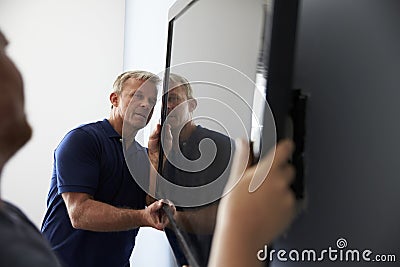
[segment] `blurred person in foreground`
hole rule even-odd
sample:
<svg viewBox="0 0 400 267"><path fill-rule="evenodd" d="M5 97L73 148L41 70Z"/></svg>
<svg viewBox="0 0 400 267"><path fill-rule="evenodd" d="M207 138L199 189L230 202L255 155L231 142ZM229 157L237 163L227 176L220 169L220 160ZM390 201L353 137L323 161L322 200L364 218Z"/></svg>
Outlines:
<svg viewBox="0 0 400 267"><path fill-rule="evenodd" d="M54 267L61 266L45 239L43 239L39 231L23 212L13 205L0 197L0 266L4 266L21 267L25 266L40 267ZM27 121L26 115L24 109L24 102L23 81L20 73L5 52L8 42L0 30L0 139L0 174L8 160L30 139L32 132L31 128Z"/></svg>

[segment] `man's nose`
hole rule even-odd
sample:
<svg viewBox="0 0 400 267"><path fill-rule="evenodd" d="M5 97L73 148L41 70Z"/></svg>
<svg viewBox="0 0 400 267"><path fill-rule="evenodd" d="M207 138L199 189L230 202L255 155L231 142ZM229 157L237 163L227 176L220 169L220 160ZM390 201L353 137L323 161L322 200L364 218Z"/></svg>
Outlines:
<svg viewBox="0 0 400 267"><path fill-rule="evenodd" d="M172 102L168 101L167 106L167 111L168 113L172 111L175 107L175 106Z"/></svg>
<svg viewBox="0 0 400 267"><path fill-rule="evenodd" d="M151 109L152 107L152 105L149 100L145 99L142 101L141 101L140 105L142 108Z"/></svg>

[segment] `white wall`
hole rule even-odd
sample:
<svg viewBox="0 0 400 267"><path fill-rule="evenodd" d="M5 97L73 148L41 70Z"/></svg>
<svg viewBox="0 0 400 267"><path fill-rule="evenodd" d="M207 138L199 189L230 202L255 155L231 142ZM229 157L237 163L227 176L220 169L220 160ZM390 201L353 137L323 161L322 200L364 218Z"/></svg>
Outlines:
<svg viewBox="0 0 400 267"><path fill-rule="evenodd" d="M10 42L8 53L22 72L25 84L26 106L29 119L34 131L32 139L9 163L3 171L2 180L2 196L19 206L32 220L39 227L45 211L46 199L52 168L53 150L69 129L83 123L107 117L109 110L108 97L114 78L123 70L123 53L125 0L87 0L83 1L73 0L0 0L0 27Z"/></svg>
<svg viewBox="0 0 400 267"><path fill-rule="evenodd" d="M166 44L168 21L168 11L170 7L176 0L126 0L125 48L124 53L124 70L135 69L142 69L150 71L157 74L163 70L165 66Z"/></svg>

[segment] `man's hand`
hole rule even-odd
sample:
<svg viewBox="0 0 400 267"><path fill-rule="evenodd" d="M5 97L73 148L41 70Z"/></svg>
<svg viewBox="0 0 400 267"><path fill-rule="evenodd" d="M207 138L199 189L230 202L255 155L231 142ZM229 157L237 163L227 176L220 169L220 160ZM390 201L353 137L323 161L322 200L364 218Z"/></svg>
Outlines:
<svg viewBox="0 0 400 267"><path fill-rule="evenodd" d="M159 230L163 230L167 225L169 221L165 213L162 208L162 206L164 202L163 200L159 200L146 207L144 211L144 216L145 222L146 222L144 226L147 226L152 227Z"/></svg>

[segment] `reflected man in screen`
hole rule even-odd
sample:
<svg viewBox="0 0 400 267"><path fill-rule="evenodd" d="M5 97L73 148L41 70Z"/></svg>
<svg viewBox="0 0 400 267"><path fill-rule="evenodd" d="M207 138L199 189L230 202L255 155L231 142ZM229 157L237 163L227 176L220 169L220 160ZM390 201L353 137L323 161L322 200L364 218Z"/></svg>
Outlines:
<svg viewBox="0 0 400 267"><path fill-rule="evenodd" d="M170 75L167 108L167 118L166 123L170 126L172 137L172 148L163 167L163 177L175 184L186 187L198 187L206 185L220 178L227 180L229 173L230 159L233 148L233 142L229 137L221 133L206 128L196 124L192 117L198 103L193 96L193 89L189 82L182 76L172 73ZM182 207L176 206L177 212L175 216L180 227L184 230L186 239L191 247L194 254L201 266L206 266L208 261L214 229L215 219L219 200L194 207ZM178 263L181 267L189 264L180 247L176 236L171 229L166 228L166 233L175 254ZM220 190L222 195L223 185Z"/></svg>

